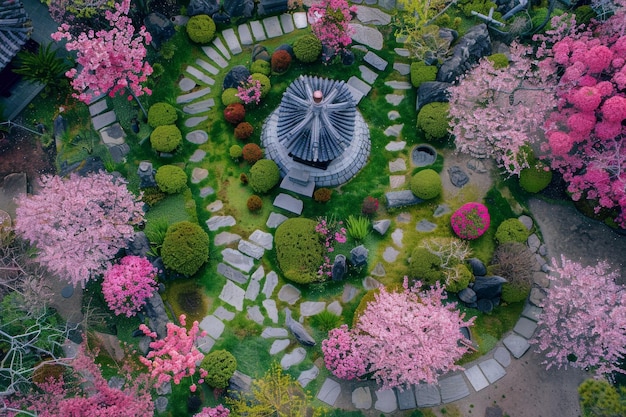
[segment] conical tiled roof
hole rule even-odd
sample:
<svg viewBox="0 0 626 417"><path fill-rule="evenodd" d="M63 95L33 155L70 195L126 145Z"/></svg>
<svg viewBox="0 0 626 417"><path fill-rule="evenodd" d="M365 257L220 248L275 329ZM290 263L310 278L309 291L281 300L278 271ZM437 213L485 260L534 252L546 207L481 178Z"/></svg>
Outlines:
<svg viewBox="0 0 626 417"><path fill-rule="evenodd" d="M29 38L32 31L31 21L24 9L21 2L17 0L5 0L0 2L0 70L4 69L13 58L20 50Z"/></svg>

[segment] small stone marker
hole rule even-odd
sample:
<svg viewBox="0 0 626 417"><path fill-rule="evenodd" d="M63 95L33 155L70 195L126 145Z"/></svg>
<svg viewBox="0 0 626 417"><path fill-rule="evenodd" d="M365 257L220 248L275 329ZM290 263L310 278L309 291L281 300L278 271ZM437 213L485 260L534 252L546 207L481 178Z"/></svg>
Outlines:
<svg viewBox="0 0 626 417"><path fill-rule="evenodd" d="M200 351L201 351L206 354L207 353L211 350L215 343L215 339L214 341L210 336L204 336L202 337L198 337L196 340L196 345Z"/></svg>
<svg viewBox="0 0 626 417"><path fill-rule="evenodd" d="M373 225L373 229L379 233L380 235L384 235L387 231L389 228L391 224L391 220L387 219L381 219L383 220L378 220L374 221Z"/></svg>
<svg viewBox="0 0 626 417"><path fill-rule="evenodd" d="M420 232L430 232L434 231L437 227L437 225L436 224L424 219L421 219L416 225L416 230Z"/></svg>
<svg viewBox="0 0 626 417"><path fill-rule="evenodd" d="M392 240L394 244L395 245L400 248L404 247L403 246L402 239L403 241L403 230L398 228L399 229L395 229L391 235Z"/></svg>
<svg viewBox="0 0 626 417"><path fill-rule="evenodd" d="M343 303L347 303L353 300L356 295L358 291L357 288L349 284L348 284L344 286L344 290L342 294L342 301Z"/></svg>
<svg viewBox="0 0 626 417"><path fill-rule="evenodd" d="M365 290L369 291L378 288L382 286L380 282L373 278L368 276L364 278L362 283Z"/></svg>
<svg viewBox="0 0 626 417"><path fill-rule="evenodd" d="M341 387L339 383L329 378L326 378L317 396L319 400L333 407L337 399L341 393Z"/></svg>
<svg viewBox="0 0 626 417"><path fill-rule="evenodd" d="M336 300L335 300L326 307L326 310L338 316L340 316L342 312L342 307L340 303Z"/></svg>

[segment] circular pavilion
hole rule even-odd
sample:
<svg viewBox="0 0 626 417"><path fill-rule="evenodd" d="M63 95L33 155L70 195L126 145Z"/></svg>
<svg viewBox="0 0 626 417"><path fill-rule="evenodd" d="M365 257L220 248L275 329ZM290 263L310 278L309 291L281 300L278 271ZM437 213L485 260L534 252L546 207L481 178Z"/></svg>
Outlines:
<svg viewBox="0 0 626 417"><path fill-rule="evenodd" d="M357 108L351 92L345 82L312 76L300 76L286 89L279 107L269 116L264 125L261 140L266 153L266 157L276 162L285 178L281 187L289 189L289 185L306 188L306 192L302 193L311 195L314 187L335 186L345 183L358 173L368 160L370 148L369 128ZM285 180L289 180L293 184L287 184Z"/></svg>

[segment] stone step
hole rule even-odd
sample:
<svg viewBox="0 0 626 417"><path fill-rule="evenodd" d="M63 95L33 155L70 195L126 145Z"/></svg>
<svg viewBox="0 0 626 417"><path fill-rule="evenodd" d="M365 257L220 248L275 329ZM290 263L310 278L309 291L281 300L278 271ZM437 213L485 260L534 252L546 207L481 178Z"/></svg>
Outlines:
<svg viewBox="0 0 626 417"><path fill-rule="evenodd" d="M308 25L308 21L306 12L298 12L293 14L293 18L294 24L297 29L303 29L307 27Z"/></svg>
<svg viewBox="0 0 626 417"><path fill-rule="evenodd" d="M268 38L275 38L283 35L278 16L272 16L262 20L263 25L267 34Z"/></svg>
<svg viewBox="0 0 626 417"><path fill-rule="evenodd" d="M195 61L196 65L197 65L207 72L213 75L218 75L219 73L219 69L202 59L199 58Z"/></svg>
<svg viewBox="0 0 626 417"><path fill-rule="evenodd" d="M90 105L89 108L90 116L93 117L101 113L106 110L107 110L108 107L106 99L104 99L96 102Z"/></svg>
<svg viewBox="0 0 626 417"><path fill-rule="evenodd" d="M230 50L234 55L240 54L243 50L240 44L239 40L236 35L234 29L230 28L232 29L227 29L222 32L222 35Z"/></svg>
<svg viewBox="0 0 626 417"><path fill-rule="evenodd" d="M444 378L439 381L439 387L442 401L444 404L459 400L469 395L470 394L468 385L461 374L456 375Z"/></svg>
<svg viewBox="0 0 626 417"><path fill-rule="evenodd" d="M387 68L388 62L371 51L368 51L366 55L364 56L363 60L370 65L379 71L383 71Z"/></svg>
<svg viewBox="0 0 626 417"><path fill-rule="evenodd" d="M293 32L295 29L293 18L291 14L287 13L280 15L279 19L282 27L282 29L285 34Z"/></svg>
<svg viewBox="0 0 626 417"><path fill-rule="evenodd" d="M184 124L187 127L195 127L201 123L202 122L208 119L208 116L195 116L197 117L192 117L186 120Z"/></svg>
<svg viewBox="0 0 626 417"><path fill-rule="evenodd" d="M209 46L203 46L202 49L206 56L211 59L214 63L218 65L219 67L224 68L228 67L228 61L216 51L213 47Z"/></svg>
<svg viewBox="0 0 626 417"><path fill-rule="evenodd" d="M183 104L188 103L199 98L203 97L211 92L211 88L209 87L204 87L206 88L189 93L181 95L177 97L176 102L178 104Z"/></svg>
<svg viewBox="0 0 626 417"><path fill-rule="evenodd" d="M213 85L215 82L215 80L197 68L192 66L188 66L185 70L185 72L195 78L201 83L207 85Z"/></svg>
<svg viewBox="0 0 626 417"><path fill-rule="evenodd" d="M264 30L263 25L260 21L251 21L250 24L251 31L255 41L262 41L267 39L267 37Z"/></svg>
<svg viewBox="0 0 626 417"><path fill-rule="evenodd" d="M388 81L384 84L394 89L399 90L409 90L413 88L411 83L407 81Z"/></svg>
<svg viewBox="0 0 626 417"><path fill-rule="evenodd" d="M400 73L402 75L409 75L410 73L410 64L395 62L394 61L393 68L393 69Z"/></svg>
<svg viewBox="0 0 626 417"><path fill-rule="evenodd" d="M274 206L285 210L298 215L302 214L303 206L303 202L296 198L286 194L280 192L276 197L273 203Z"/></svg>
<svg viewBox="0 0 626 417"><path fill-rule="evenodd" d="M238 26L237 30L241 44L244 45L250 45L254 43L250 29L250 28L247 23L245 23Z"/></svg>
<svg viewBox="0 0 626 417"><path fill-rule="evenodd" d="M330 378L326 378L321 388L317 395L317 399L333 407L341 392L341 385L336 381Z"/></svg>
<svg viewBox="0 0 626 417"><path fill-rule="evenodd" d="M212 45L217 48L224 57L229 61L231 57L228 49L224 44L219 36L216 36L212 42ZM225 31L221 32L222 36L223 36ZM232 32L232 29L228 29L226 30L231 30Z"/></svg>
<svg viewBox="0 0 626 417"><path fill-rule="evenodd" d="M92 123L95 130L99 130L116 122L117 118L115 112L112 110L107 112L103 113L92 118Z"/></svg>
<svg viewBox="0 0 626 417"><path fill-rule="evenodd" d="M192 103L183 107L183 112L190 114L195 114L207 112L215 106L215 102L213 98L209 99Z"/></svg>

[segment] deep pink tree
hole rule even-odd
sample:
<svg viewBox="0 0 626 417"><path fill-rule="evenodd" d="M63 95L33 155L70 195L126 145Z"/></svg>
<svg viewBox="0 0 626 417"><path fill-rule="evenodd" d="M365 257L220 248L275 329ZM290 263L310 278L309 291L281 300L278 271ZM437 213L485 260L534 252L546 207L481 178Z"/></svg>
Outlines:
<svg viewBox="0 0 626 417"><path fill-rule="evenodd" d="M479 158L494 158L500 167L509 175L519 175L521 169L528 166L526 150L528 145L535 143L543 137L541 128L548 114L556 105L554 94L554 83L547 72L538 70L532 61L531 48L513 42L510 49L510 64L503 68L495 68L492 62L485 58L475 67L462 77L457 85L452 86L448 89L450 96L449 101L450 131L454 136L457 151Z"/></svg>
<svg viewBox="0 0 626 417"><path fill-rule="evenodd" d="M64 22L52 36L55 41L67 40L66 50L78 52L76 61L81 70L74 68L67 72L66 76L72 80L71 84L75 91L74 97L88 104L94 98L106 93L113 97L119 92L123 92L129 89L131 94L137 97L145 93L151 95L151 90L141 85L153 71L146 59L147 52L144 43L151 43L151 34L142 26L137 33L128 15L131 0L123 0L115 5L115 11L105 10L105 17L110 26L109 30L89 31L83 32L76 37L72 35L70 25Z"/></svg>
<svg viewBox="0 0 626 417"><path fill-rule="evenodd" d="M438 376L448 371L463 369L454 363L466 352L469 341L465 339L461 332L461 328L473 325L474 318L464 322L465 315L456 309L456 303L442 303L446 298L445 288L437 284L429 289L423 289L419 280L410 288L406 277L400 291L387 291L383 286L375 296L375 300L368 303L351 332L354 341L336 343L337 335L329 339L333 347L346 347L346 352L342 355L331 351L337 360L325 354L325 360L331 364L331 372L345 372L349 377L361 372L362 365L385 390L396 387L401 388L422 382L433 384L437 382ZM351 353L358 350L358 355L352 355L352 363L346 362ZM344 339L343 330L338 335ZM341 369L347 364L347 369ZM361 359L364 363L358 364Z"/></svg>
<svg viewBox="0 0 626 417"><path fill-rule="evenodd" d="M142 203L128 190L124 181L105 172L101 172L84 177L72 173L67 179L56 176L43 176L40 181L41 190L37 194L31 195L23 194L17 198L16 223L15 230L20 236L38 248L37 261L73 285L82 285L96 274L103 273L109 265L109 262L134 234L134 226L143 221L143 212Z"/></svg>
<svg viewBox="0 0 626 417"><path fill-rule="evenodd" d="M157 286L156 275L158 271L147 258L136 256L126 256L120 260L119 264L112 265L104 274L102 285L102 290L105 300L112 311L117 315L123 314L127 317L133 316L145 305L146 301L153 293Z"/></svg>
<svg viewBox="0 0 626 417"><path fill-rule="evenodd" d="M146 357L139 357L140 361L149 368L151 377L156 379L156 386L160 386L169 381L179 384L183 378L196 374L197 364L205 357L196 346L196 339L206 335L205 331L200 332L198 322L194 321L189 331L185 327L185 315L181 315L179 319L181 326L171 323L167 324L167 335L162 339L156 340L157 334L143 324L139 326L144 334L154 339L150 344L151 350ZM207 374L206 370L199 368L200 378L197 383L203 383ZM197 387L194 382L189 389L193 392L197 391Z"/></svg>
<svg viewBox="0 0 626 417"><path fill-rule="evenodd" d="M349 380L358 378L363 376L367 373L365 357L363 358L354 333L349 330L345 324L337 328L330 330L328 334L328 339L323 340L322 345L322 350L326 367L338 378Z"/></svg>
<svg viewBox="0 0 626 417"><path fill-rule="evenodd" d="M560 267L555 259L552 260L551 284L543 304L543 311L539 318L539 326L533 342L537 345L538 351L545 353L547 369L553 366L558 368L570 366L584 369L591 368L599 375L615 372L626 373L617 365L626 355L626 291L621 285L614 283L618 272L610 272L608 263L604 262L585 267L562 256Z"/></svg>
<svg viewBox="0 0 626 417"><path fill-rule="evenodd" d="M348 24L352 19L352 13L356 13L356 6L349 6L347 0L322 0L318 3L312 4L308 12L309 19L311 22L311 29L313 33L320 41L324 45L337 52L344 50L352 41L351 36L355 30Z"/></svg>

